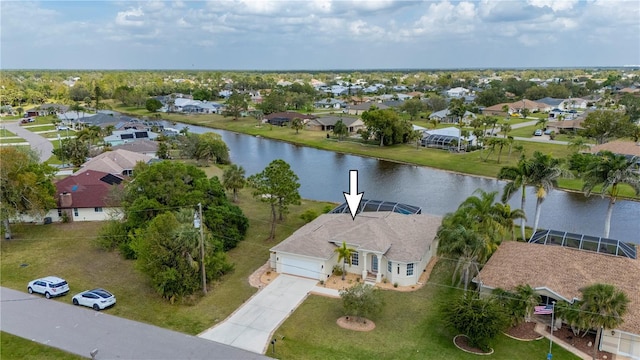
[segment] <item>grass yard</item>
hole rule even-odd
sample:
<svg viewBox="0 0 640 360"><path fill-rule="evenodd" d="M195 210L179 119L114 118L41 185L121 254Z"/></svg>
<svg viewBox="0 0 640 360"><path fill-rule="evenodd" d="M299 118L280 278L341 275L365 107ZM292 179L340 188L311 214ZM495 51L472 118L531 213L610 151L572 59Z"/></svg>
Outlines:
<svg viewBox="0 0 640 360"><path fill-rule="evenodd" d="M337 318L343 315L341 300L312 295L291 315L275 333L276 343L274 355L271 346L266 355L282 359L478 359L478 355L469 354L457 349L453 344L453 338L457 332L448 328L442 314L442 309L450 302L452 297L461 295L463 290L450 288L451 274L454 264L440 261L435 267L428 283L422 288L414 292L382 291L386 305L381 316L373 319L377 327L372 332L360 332L343 329L336 324ZM487 358L511 360L539 358L544 360L549 349L549 343L546 339L530 342L517 341L501 335L497 340L494 347L495 353ZM576 356L554 345L553 350L553 358L559 360L579 359Z"/></svg>
<svg viewBox="0 0 640 360"><path fill-rule="evenodd" d="M266 241L269 231L270 210L266 205L252 198L248 189L240 193L240 205L251 224L246 239L227 254L235 266L235 270L217 283L209 285L209 294L203 298L198 294L192 298L173 305L159 297L143 275L136 270L134 261L123 260L117 252L105 252L95 247L93 242L102 224L98 222L40 225L13 225L15 240L1 242L0 285L26 292L26 283L34 278L50 275L61 276L69 282L71 290L69 295L53 300L70 303L72 294L95 287L103 287L113 292L118 298L118 304L105 312L115 315L191 334L196 334L214 325L228 316L257 290L249 285L247 278L256 269L267 261L270 248L288 236L304 223L298 216L307 209L313 209L320 214L325 206L333 204L303 200L302 206L293 206L286 222L277 226L276 241Z"/></svg>
<svg viewBox="0 0 640 360"><path fill-rule="evenodd" d="M4 332L0 332L0 358L2 359L43 360L53 359L58 360L75 360L84 359L86 358L51 347L47 346Z"/></svg>

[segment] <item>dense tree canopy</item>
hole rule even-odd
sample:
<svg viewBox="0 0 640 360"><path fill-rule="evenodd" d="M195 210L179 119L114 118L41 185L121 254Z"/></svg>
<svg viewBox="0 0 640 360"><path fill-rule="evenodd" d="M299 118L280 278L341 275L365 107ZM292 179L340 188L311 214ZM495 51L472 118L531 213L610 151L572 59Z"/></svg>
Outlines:
<svg viewBox="0 0 640 360"><path fill-rule="evenodd" d="M199 202L203 205L204 223L211 232L213 237L221 241L225 250L235 247L244 237L248 228L248 221L239 208L227 199L224 189L216 177L208 179L203 171L194 166L172 161L162 161L151 165L141 164L137 165L133 174L133 181L126 186L123 204L126 222L128 229L134 229L143 228L147 222L152 220L157 216L168 211L175 211L185 208L194 208Z"/></svg>
<svg viewBox="0 0 640 360"><path fill-rule="evenodd" d="M584 129L581 135L595 139L598 144L602 144L612 139L625 137L632 133L634 125L624 113L614 111L602 110L597 110L588 114L582 125Z"/></svg>
<svg viewBox="0 0 640 360"><path fill-rule="evenodd" d="M412 130L411 124L407 120L402 120L396 112L392 109L379 109L373 108L362 113L362 119L365 124L379 142L380 146L398 144L406 142L409 135Z"/></svg>
<svg viewBox="0 0 640 360"><path fill-rule="evenodd" d="M55 187L52 182L55 169L45 164L41 164L37 154L32 149L15 147L0 147L0 187L1 191L0 212L0 219L4 222L5 232L5 238L12 238L9 226L9 219L21 213L36 215L42 215L55 206Z"/></svg>

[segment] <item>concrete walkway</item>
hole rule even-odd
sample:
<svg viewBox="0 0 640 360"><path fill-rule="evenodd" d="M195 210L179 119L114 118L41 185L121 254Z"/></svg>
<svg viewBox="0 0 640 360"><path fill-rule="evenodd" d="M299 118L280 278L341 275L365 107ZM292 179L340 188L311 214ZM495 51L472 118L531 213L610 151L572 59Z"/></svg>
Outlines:
<svg viewBox="0 0 640 360"><path fill-rule="evenodd" d="M302 302L316 286L317 280L281 274L271 283L263 288L230 316L222 322L198 335L199 337L261 354L264 353L271 340L272 334L280 325Z"/></svg>
<svg viewBox="0 0 640 360"><path fill-rule="evenodd" d="M265 359L268 357L197 337L110 315L108 310L98 312L88 308L71 305L71 295L66 295L59 301L46 299L42 297L2 287L0 291L0 330L42 344L60 349L88 358L92 349L98 349L97 359L173 360L178 359Z"/></svg>

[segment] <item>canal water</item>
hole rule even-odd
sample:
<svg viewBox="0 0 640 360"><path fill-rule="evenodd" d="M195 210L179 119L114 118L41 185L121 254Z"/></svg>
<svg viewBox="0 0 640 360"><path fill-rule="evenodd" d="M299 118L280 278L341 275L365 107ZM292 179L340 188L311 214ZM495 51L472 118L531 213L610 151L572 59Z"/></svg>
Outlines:
<svg viewBox="0 0 640 360"><path fill-rule="evenodd" d="M260 172L274 159L284 159L300 179L300 194L303 198L344 203L343 191L349 192L349 170L358 170L358 192L364 192L364 198L404 203L421 207L425 213L443 215L454 210L477 189L502 192L505 183L499 180L452 173L426 167L415 166L358 156L341 154L233 132L189 125L168 123L164 126L180 129L185 126L193 133L214 132L220 134L230 150L231 161L245 168L247 176ZM552 190L543 203L539 227L602 237L608 199L594 195L588 198L581 193ZM629 242L640 243L640 202L630 201L617 201L613 211L610 238ZM529 226L533 224L536 200L534 190L530 187L527 194L526 212ZM510 203L512 208L520 208L520 193L516 193Z"/></svg>

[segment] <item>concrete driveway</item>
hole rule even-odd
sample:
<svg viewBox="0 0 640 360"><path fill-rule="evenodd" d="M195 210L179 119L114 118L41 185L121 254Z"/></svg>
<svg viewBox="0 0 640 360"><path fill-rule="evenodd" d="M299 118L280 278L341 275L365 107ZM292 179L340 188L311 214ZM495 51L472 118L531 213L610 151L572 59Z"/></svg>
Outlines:
<svg viewBox="0 0 640 360"><path fill-rule="evenodd" d="M65 295L62 301L48 300L41 296L31 295L18 291L0 287L0 329L9 333L88 358L92 349L98 349L97 359L173 360L178 359L268 359L264 356L193 336L110 315L108 310L98 312L88 308L71 305L71 294Z"/></svg>
<svg viewBox="0 0 640 360"><path fill-rule="evenodd" d="M5 128L28 142L32 149L34 149L38 154L41 162L48 160L52 155L53 145L50 140L44 137L27 130L28 126L22 127L18 121L3 121L2 124Z"/></svg>
<svg viewBox="0 0 640 360"><path fill-rule="evenodd" d="M223 322L197 336L257 353L262 354L271 340L271 333L289 316L314 288L318 281L310 279L281 274L271 283L257 293Z"/></svg>

